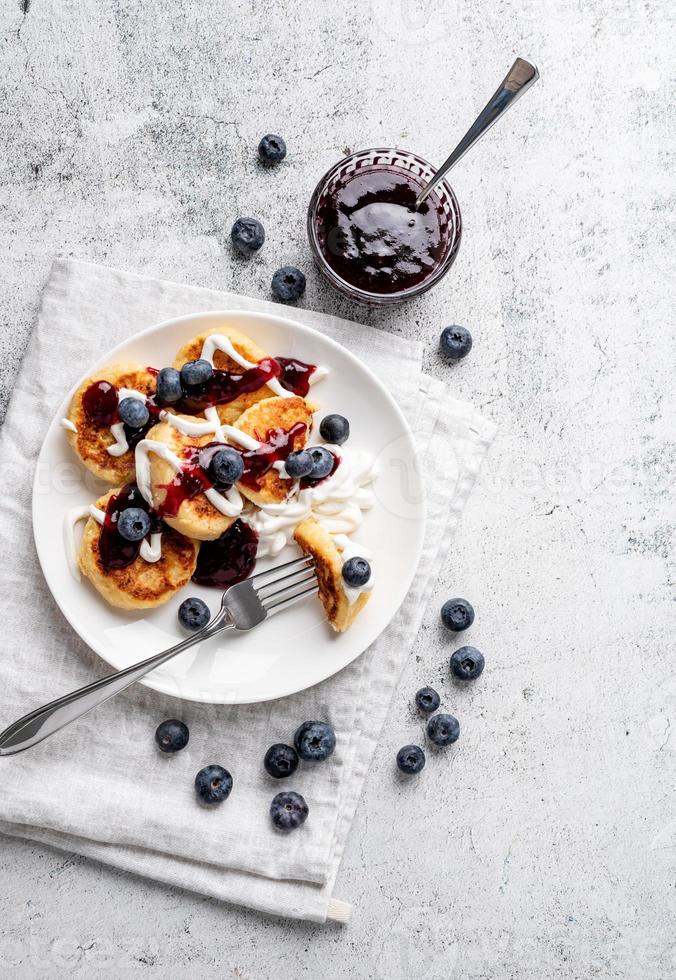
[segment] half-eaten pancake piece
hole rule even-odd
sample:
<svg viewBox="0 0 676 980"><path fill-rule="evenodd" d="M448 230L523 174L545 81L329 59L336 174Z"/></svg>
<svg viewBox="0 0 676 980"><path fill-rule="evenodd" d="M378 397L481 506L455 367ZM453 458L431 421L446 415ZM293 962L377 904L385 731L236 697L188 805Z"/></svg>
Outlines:
<svg viewBox="0 0 676 980"><path fill-rule="evenodd" d="M288 398L280 397L269 398L259 402L247 410L235 423L236 428L262 442L268 442L268 436L275 439L275 430L281 430L281 436L290 432L294 426L298 426L298 431L290 438L293 445L285 447L284 454L302 449L306 444L312 428L314 412L318 409L316 405L299 396L293 396ZM237 485L242 494L255 503L260 505L284 502L293 484L290 479L281 478L277 469L273 467L256 479L253 474L249 478L245 472L244 478Z"/></svg>
<svg viewBox="0 0 676 980"><path fill-rule="evenodd" d="M78 556L78 565L82 573L110 605L121 609L136 610L151 608L165 603L181 588L188 583L195 569L199 544L168 528L163 528L161 543L161 556L157 562L148 562L138 555L128 567L107 570L103 567L99 547L101 527L91 516L85 524L84 533ZM110 497L121 492L115 488L96 501L96 507L105 511Z"/></svg>
<svg viewBox="0 0 676 980"><path fill-rule="evenodd" d="M106 381L118 388L134 389L146 395L154 394L156 383L154 375L143 366L132 363L121 363L102 368L83 381L73 396L66 418L75 426L76 431L65 429L68 442L86 467L100 479L118 486L130 481L134 475L134 453L131 449L118 456L111 455L108 450L116 441L108 424L99 425L90 420L85 411L83 400L86 391L97 381Z"/></svg>
<svg viewBox="0 0 676 980"><path fill-rule="evenodd" d="M191 339L178 351L173 366L179 370L187 361L201 358L205 341L210 337L219 334L228 338L237 352L247 361L254 365L269 355L245 334L233 327L223 326L206 331ZM245 411L260 400L268 398L275 394L266 384L256 390L242 394L228 402L215 404L221 422L232 424ZM226 353L216 349L213 356L213 365L216 369L240 374L246 369Z"/></svg>
<svg viewBox="0 0 676 980"><path fill-rule="evenodd" d="M341 632L347 630L368 601L371 593L361 592L353 603L349 602L343 586L341 554L332 537L315 519L310 517L301 522L295 529L294 538L304 553L314 557L319 587L319 595L325 610L328 621L336 631Z"/></svg>
<svg viewBox="0 0 676 980"><path fill-rule="evenodd" d="M219 537L231 526L239 512L230 517L223 514L210 502L202 491L182 500L180 489L173 499L179 501L178 506L174 507L175 513L165 513L168 495L175 494L176 470L171 464L150 450L149 454L151 490L154 508L159 512L164 522L185 536L202 541L213 540ZM189 462L184 451L190 447L202 447L214 441L214 436L209 434L198 437L183 434L163 421L148 431L146 439L162 443L182 461Z"/></svg>

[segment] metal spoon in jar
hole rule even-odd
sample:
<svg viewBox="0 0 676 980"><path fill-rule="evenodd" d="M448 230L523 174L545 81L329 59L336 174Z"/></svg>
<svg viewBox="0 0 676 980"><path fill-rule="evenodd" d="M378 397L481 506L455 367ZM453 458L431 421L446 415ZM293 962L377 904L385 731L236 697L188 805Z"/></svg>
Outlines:
<svg viewBox="0 0 676 980"><path fill-rule="evenodd" d="M416 200L416 207L419 207L437 184L468 151L518 99L524 93L539 79L539 73L536 67L522 58L517 58L500 86L467 132L447 159L419 194Z"/></svg>

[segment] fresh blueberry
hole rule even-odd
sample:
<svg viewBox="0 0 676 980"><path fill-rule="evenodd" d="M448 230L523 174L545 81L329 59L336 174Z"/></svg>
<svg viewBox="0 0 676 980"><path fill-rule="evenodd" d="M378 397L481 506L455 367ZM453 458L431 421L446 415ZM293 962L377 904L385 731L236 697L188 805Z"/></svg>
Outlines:
<svg viewBox="0 0 676 980"><path fill-rule="evenodd" d="M418 774L424 768L426 760L425 754L422 748L416 745L410 744L402 747L397 754L396 760L399 770L408 775Z"/></svg>
<svg viewBox="0 0 676 980"><path fill-rule="evenodd" d="M216 452L211 459L208 470L210 476L217 485L231 485L238 481L243 474L244 466L241 454L234 449L230 448L225 448Z"/></svg>
<svg viewBox="0 0 676 980"><path fill-rule="evenodd" d="M348 559L342 566L342 575L346 584L354 588L358 588L367 584L371 576L371 568L369 563L366 559L354 556Z"/></svg>
<svg viewBox="0 0 676 980"><path fill-rule="evenodd" d="M452 655L450 659L450 664L451 670L455 677L462 680L472 680L478 678L483 671L485 664L485 659L482 653L472 646L466 645L456 650Z"/></svg>
<svg viewBox="0 0 676 980"><path fill-rule="evenodd" d="M179 607L178 612L178 618L181 625L187 630L193 632L201 629L207 625L211 617L209 608L203 600L197 597L191 597L184 600Z"/></svg>
<svg viewBox="0 0 676 980"><path fill-rule="evenodd" d="M335 749L336 739L334 731L328 724L318 721L305 721L297 730L294 735L294 745L300 757L307 761L322 761L331 756Z"/></svg>
<svg viewBox="0 0 676 980"><path fill-rule="evenodd" d="M442 354L450 359L455 360L463 358L470 352L472 345L472 336L468 329L459 325L453 325L445 328L442 332L440 338L440 347Z"/></svg>
<svg viewBox="0 0 676 980"><path fill-rule="evenodd" d="M134 397L126 397L120 400L118 407L118 412L120 420L131 428L138 429L142 428L149 420L149 412L144 401Z"/></svg>
<svg viewBox="0 0 676 980"><path fill-rule="evenodd" d="M326 478L332 471L334 464L334 457L332 453L324 447L313 447L309 450L312 460L312 468L309 474L310 480L320 480Z"/></svg>
<svg viewBox="0 0 676 980"><path fill-rule="evenodd" d="M182 367L180 373L181 382L184 389L202 385L209 381L213 376L213 368L209 361L200 358L186 362Z"/></svg>
<svg viewBox="0 0 676 980"><path fill-rule="evenodd" d="M293 774L297 768L299 763L299 757L296 751L293 747L283 743L275 743L267 751L264 758L264 766L268 774L276 778L282 778Z"/></svg>
<svg viewBox="0 0 676 980"><path fill-rule="evenodd" d="M170 753L176 752L182 749L187 745L189 738L189 729L181 720L170 719L162 722L158 727L155 733L155 740L161 752Z"/></svg>
<svg viewBox="0 0 676 980"><path fill-rule="evenodd" d="M460 632L465 630L472 625L475 615L473 607L466 599L460 598L454 598L446 601L441 608L441 619L445 627L454 632Z"/></svg>
<svg viewBox="0 0 676 980"><path fill-rule="evenodd" d="M327 442L337 445L342 445L349 438L350 430L350 426L348 420L343 416L339 414L328 414L321 422L319 429L321 437Z"/></svg>
<svg viewBox="0 0 676 980"><path fill-rule="evenodd" d="M428 714L437 710L440 704L440 697L437 691L430 687L423 687L415 694L415 701L418 708L423 712Z"/></svg>
<svg viewBox="0 0 676 980"><path fill-rule="evenodd" d="M156 398L159 403L163 405L170 405L179 401L183 394L181 379L179 371L171 367L166 367L161 369L158 373L156 381Z"/></svg>
<svg viewBox="0 0 676 980"><path fill-rule="evenodd" d="M270 813L273 824L279 829L286 831L296 829L302 825L308 817L309 809L305 800L300 794L293 792L283 792L276 795L271 802Z"/></svg>
<svg viewBox="0 0 676 980"><path fill-rule="evenodd" d="M147 512L140 508L134 507L130 507L120 512L117 523L117 529L120 535L126 540L133 542L139 541L144 538L150 532L151 526L151 520Z"/></svg>
<svg viewBox="0 0 676 980"><path fill-rule="evenodd" d="M453 743L458 739L460 732L459 724L456 718L447 714L440 713L430 718L427 725L427 734L430 740L437 746L446 746Z"/></svg>
<svg viewBox="0 0 676 980"><path fill-rule="evenodd" d="M305 292L306 284L306 278L302 271L294 267L288 266L279 268L274 274L272 280L272 291L276 298L285 302L297 300Z"/></svg>
<svg viewBox="0 0 676 980"><path fill-rule="evenodd" d="M231 774L220 765L212 764L200 770L195 778L195 789L202 802L209 804L219 803L227 799L233 787L233 780Z"/></svg>
<svg viewBox="0 0 676 980"><path fill-rule="evenodd" d="M290 453L287 457L285 463L286 472L291 477L295 479L305 477L311 473L313 466L313 458L310 452L306 450L301 450Z"/></svg>
<svg viewBox="0 0 676 980"><path fill-rule="evenodd" d="M282 161L285 157L287 153L287 149L286 144L283 138L274 134L267 134L261 140L258 147L258 152L261 162L268 166L276 164Z"/></svg>
<svg viewBox="0 0 676 980"><path fill-rule="evenodd" d="M264 227L258 219L251 217L244 217L236 220L231 229L231 241L236 251L242 255L249 256L260 249L264 243L265 239L265 234Z"/></svg>

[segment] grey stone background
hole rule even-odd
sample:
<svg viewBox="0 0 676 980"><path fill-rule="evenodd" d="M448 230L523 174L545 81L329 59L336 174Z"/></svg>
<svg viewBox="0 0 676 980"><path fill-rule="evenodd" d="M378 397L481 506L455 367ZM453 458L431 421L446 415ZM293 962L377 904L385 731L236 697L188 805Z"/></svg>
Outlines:
<svg viewBox="0 0 676 980"><path fill-rule="evenodd" d="M0 15L2 46L0 201L2 277L0 378L5 399L26 343L52 259L58 253L267 298L273 269L290 261L309 272L304 307L333 311L429 342L426 366L500 422L500 433L431 601L429 615L399 689L352 831L336 894L356 905L349 929L274 920L148 883L41 847L4 839L0 845L0 971L4 977L168 976L382 978L664 978L676 975L676 856L673 506L674 452L674 23L668 5L655 0L535 0L468 3L445 0L189 2L185 0L5 0ZM454 182L463 210L466 237L453 273L434 292L393 314L365 313L330 294L311 268L304 232L305 207L316 180L347 148L399 144L440 162L518 53L535 60L543 79L458 168ZM393 779L393 752L422 731L409 700L422 681L437 684L464 728L456 749L406 788ZM452 687L445 668L451 645L436 623L441 598L458 593L471 597L479 615L468 639L485 650L488 666L482 679L465 691ZM250 262L236 261L227 247L227 230L239 214L258 214L268 231L266 247ZM476 340L471 357L450 370L435 353L439 331L448 321L468 324ZM291 152L283 167L264 173L256 163L255 146L268 130L285 135ZM26 777L40 783L26 755Z"/></svg>

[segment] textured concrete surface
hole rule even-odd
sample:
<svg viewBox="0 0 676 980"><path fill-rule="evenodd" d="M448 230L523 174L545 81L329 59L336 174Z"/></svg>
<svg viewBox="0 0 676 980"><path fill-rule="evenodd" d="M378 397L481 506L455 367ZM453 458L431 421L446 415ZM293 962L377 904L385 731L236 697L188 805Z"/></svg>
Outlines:
<svg viewBox="0 0 676 980"><path fill-rule="evenodd" d="M0 14L2 57L1 251L3 271L0 377L5 394L24 348L51 260L58 253L264 296L274 267L291 261L310 273L305 306L370 320L390 331L429 338L427 366L501 422L500 434L431 602L430 614L400 687L352 832L336 894L356 903L348 930L269 920L23 843L1 841L0 968L4 977L144 976L482 978L665 978L676 974L676 858L673 507L674 452L673 209L674 200L673 21L660 0L553 0L467 4L442 0L211 2L104 0L7 0ZM543 80L459 168L454 182L463 208L466 235L455 270L433 294L394 314L364 314L328 293L310 268L303 213L315 180L347 148L399 143L439 162L517 54L533 57ZM415 785L403 787L392 777L393 753L422 729L408 704L420 682L435 682L464 727L451 758L435 759ZM445 666L452 645L436 625L435 610L449 592L470 596L479 613L469 639L486 652L488 666L480 682L465 691L452 687ZM232 259L225 237L233 218L255 213L267 224L268 244L250 263ZM452 370L441 364L434 349L440 328L452 321L468 323L476 338L472 356ZM254 146L265 131L282 132L291 150L286 164L271 173L257 167Z"/></svg>

